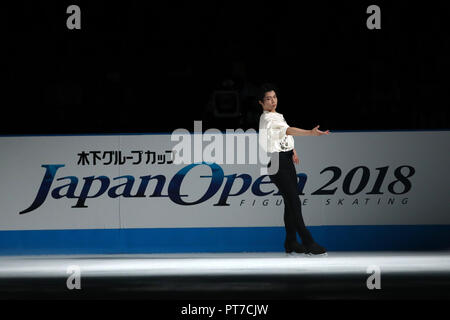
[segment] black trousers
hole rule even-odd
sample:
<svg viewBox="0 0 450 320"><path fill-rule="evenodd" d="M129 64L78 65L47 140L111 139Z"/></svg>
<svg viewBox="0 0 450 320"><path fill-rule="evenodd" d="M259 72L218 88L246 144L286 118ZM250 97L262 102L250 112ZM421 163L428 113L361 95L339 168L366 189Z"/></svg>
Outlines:
<svg viewBox="0 0 450 320"><path fill-rule="evenodd" d="M308 245L314 242L314 241L309 231L306 227L303 220L301 206L301 202L298 194L297 185L297 173L292 159L293 151L279 152L279 168L276 174L269 176L271 180L278 188L283 198L284 204L284 221L286 232L286 240L290 242L297 240L296 231L299 235L303 244ZM269 161L269 166L272 164Z"/></svg>

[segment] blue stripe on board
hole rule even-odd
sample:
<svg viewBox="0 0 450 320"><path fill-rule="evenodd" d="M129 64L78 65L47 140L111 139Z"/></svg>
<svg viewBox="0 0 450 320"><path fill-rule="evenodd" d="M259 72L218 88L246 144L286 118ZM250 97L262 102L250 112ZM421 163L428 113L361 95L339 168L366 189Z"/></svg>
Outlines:
<svg viewBox="0 0 450 320"><path fill-rule="evenodd" d="M131 253L178 253L201 252L271 252L282 251L285 232L284 227L229 227L225 228L159 228L137 229L88 229L66 230L40 230L0 231L0 255L51 254L108 254ZM361 251L384 250L435 250L450 249L450 225L383 225L381 226L312 226L308 227L316 241L324 246L330 251Z"/></svg>

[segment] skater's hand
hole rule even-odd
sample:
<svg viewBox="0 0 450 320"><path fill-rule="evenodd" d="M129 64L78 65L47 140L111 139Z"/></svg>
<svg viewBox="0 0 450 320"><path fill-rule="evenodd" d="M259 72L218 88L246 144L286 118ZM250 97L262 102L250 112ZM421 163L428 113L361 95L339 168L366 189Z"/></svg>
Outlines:
<svg viewBox="0 0 450 320"><path fill-rule="evenodd" d="M329 134L329 130L325 131L321 131L317 128L321 127L319 125L317 126L311 130L311 135L314 136L328 135Z"/></svg>
<svg viewBox="0 0 450 320"><path fill-rule="evenodd" d="M295 164L299 164L299 159L296 152L295 153L295 149L294 148L293 158L292 156L293 161Z"/></svg>

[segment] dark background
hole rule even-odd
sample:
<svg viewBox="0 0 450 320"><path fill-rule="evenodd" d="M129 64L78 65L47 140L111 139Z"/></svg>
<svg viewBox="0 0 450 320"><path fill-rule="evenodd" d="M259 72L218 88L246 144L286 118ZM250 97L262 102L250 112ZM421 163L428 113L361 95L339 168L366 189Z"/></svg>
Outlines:
<svg viewBox="0 0 450 320"><path fill-rule="evenodd" d="M255 100L256 88L265 81L274 82L278 87L278 111L284 115L289 125L307 129L319 124L321 129L346 130L450 129L449 104L450 38L448 28L450 13L450 1L413 2L409 1L290 1L284 4L278 2L214 1L203 2L133 1L73 1L17 1L1 9L2 48L1 71L3 93L1 134L29 134L170 132L180 127L193 131L193 120L203 120L203 128L238 129L257 128L261 109ZM211 98L217 90L234 91L239 98L239 116L215 117L215 106ZM366 28L367 8L371 3L381 7L381 30L370 30ZM68 30L66 9L72 3L81 7L81 30Z"/></svg>

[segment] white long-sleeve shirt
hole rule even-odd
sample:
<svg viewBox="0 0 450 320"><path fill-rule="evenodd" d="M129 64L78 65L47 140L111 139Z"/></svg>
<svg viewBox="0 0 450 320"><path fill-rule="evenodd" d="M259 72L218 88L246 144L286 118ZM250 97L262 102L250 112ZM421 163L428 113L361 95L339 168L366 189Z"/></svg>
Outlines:
<svg viewBox="0 0 450 320"><path fill-rule="evenodd" d="M286 135L286 131L289 126L286 122L282 114L275 112L263 111L260 117L259 126L259 143L261 148L268 153L284 151L288 151L294 149L294 140L292 135Z"/></svg>

